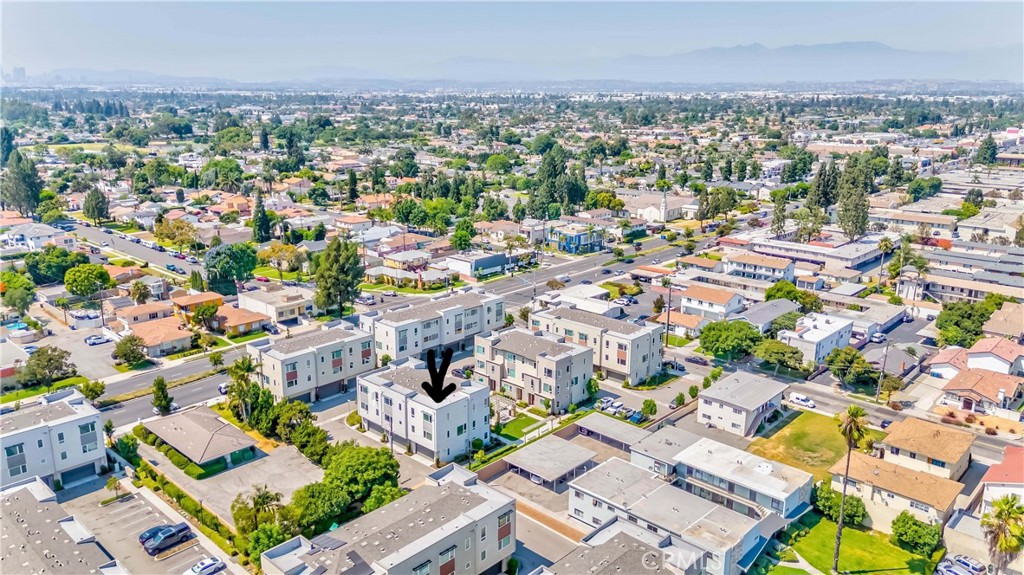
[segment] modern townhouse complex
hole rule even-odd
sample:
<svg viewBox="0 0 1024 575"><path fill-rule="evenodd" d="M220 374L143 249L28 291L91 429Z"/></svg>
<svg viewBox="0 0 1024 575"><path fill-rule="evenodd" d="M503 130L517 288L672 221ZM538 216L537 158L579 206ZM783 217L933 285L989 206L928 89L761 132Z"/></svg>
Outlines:
<svg viewBox="0 0 1024 575"><path fill-rule="evenodd" d="M505 318L504 297L479 290L463 290L433 298L427 301L384 311L373 311L362 314L359 319L361 329L373 334L374 346L378 357L388 356L393 359L412 357L424 358L429 349L440 351L448 347L460 352L471 348L474 336L503 327Z"/></svg>
<svg viewBox="0 0 1024 575"><path fill-rule="evenodd" d="M311 402L343 391L354 385L356 377L376 368L376 361L371 334L358 329L341 320L320 330L294 337L275 340L261 339L247 344L247 352L261 367L258 375L260 383L272 392L276 400L293 399Z"/></svg>
<svg viewBox="0 0 1024 575"><path fill-rule="evenodd" d="M725 273L741 277L773 282L783 280L793 282L795 269L793 261L785 258L762 255L751 253L746 253L728 257L725 263Z"/></svg>
<svg viewBox="0 0 1024 575"><path fill-rule="evenodd" d="M262 553L261 568L268 575L440 575L498 573L505 572L509 558L516 549L516 525L515 500L478 481L476 475L461 467L452 464L429 475L425 484L398 500L310 540L299 535Z"/></svg>
<svg viewBox="0 0 1024 575"><path fill-rule="evenodd" d="M778 334L778 340L799 350L803 353L803 362L811 362L819 366L834 349L846 347L849 343L853 333L853 320L821 313L810 313L798 319L794 330L781 330Z"/></svg>
<svg viewBox="0 0 1024 575"><path fill-rule="evenodd" d="M36 475L53 488L58 482L65 487L74 481L95 476L107 462L103 446L101 417L99 412L76 389L66 389L42 397L40 403L5 414L0 422L0 443L3 449L1 487Z"/></svg>
<svg viewBox="0 0 1024 575"><path fill-rule="evenodd" d="M553 413L567 411L570 405L581 403L587 396L586 385L593 373L593 350L589 347L567 341L567 337L517 328L511 328L475 337L475 369L473 375L477 382L486 386L492 391L496 391L533 406L546 404Z"/></svg>
<svg viewBox="0 0 1024 575"><path fill-rule="evenodd" d="M373 431L386 434L392 445L399 449L406 447L413 452L445 460L471 452L473 439L489 440L489 390L484 385L468 380L446 376L444 384L454 383L458 388L438 404L423 391L422 384L430 381L426 363L414 358L404 358L391 362L385 367L359 377L357 381L357 409L365 424Z"/></svg>
<svg viewBox="0 0 1024 575"><path fill-rule="evenodd" d="M615 529L615 523L632 523L654 534L671 539L680 549L674 554L681 570L687 572L701 571L710 575L737 575L749 568L769 540L762 534L759 521L711 502L664 481L656 474L618 458L613 457L569 483L569 513L571 517L596 530L588 539L606 529Z"/></svg>
<svg viewBox="0 0 1024 575"><path fill-rule="evenodd" d="M659 324L647 323L640 325L591 313L569 306L560 306L533 313L530 319L532 329L545 331L565 337L566 341L590 347L593 351L593 367L610 378L635 384L660 372L662 367L662 348L661 341L665 326Z"/></svg>

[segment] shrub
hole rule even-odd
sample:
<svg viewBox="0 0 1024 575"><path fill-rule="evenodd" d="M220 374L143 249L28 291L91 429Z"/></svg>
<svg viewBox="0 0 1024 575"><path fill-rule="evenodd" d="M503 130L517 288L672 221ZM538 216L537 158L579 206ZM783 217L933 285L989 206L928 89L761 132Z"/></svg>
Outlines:
<svg viewBox="0 0 1024 575"><path fill-rule="evenodd" d="M146 439L148 432L142 424L138 424L132 428L132 434L144 442L149 443Z"/></svg>
<svg viewBox="0 0 1024 575"><path fill-rule="evenodd" d="M991 427L987 427L985 430L986 435L993 436L997 435L997 433L996 429Z"/></svg>
<svg viewBox="0 0 1024 575"><path fill-rule="evenodd" d="M362 422L362 419L358 412L354 410L346 416L346 422L349 426L354 428L360 426Z"/></svg>
<svg viewBox="0 0 1024 575"><path fill-rule="evenodd" d="M474 438L471 443L473 452L478 451L482 449L484 444L482 439L478 438Z"/></svg>
<svg viewBox="0 0 1024 575"><path fill-rule="evenodd" d="M181 491L177 486L173 484L168 482L163 485L163 489L168 496L169 497L177 502L179 501L183 495Z"/></svg>
<svg viewBox="0 0 1024 575"><path fill-rule="evenodd" d="M902 411L903 407L901 403L897 402L889 402L888 405L889 408L895 411Z"/></svg>
<svg viewBox="0 0 1024 575"><path fill-rule="evenodd" d="M927 557L937 548L940 542L941 532L940 527L927 524L917 519L907 511L902 511L891 523L893 542L902 548L915 554Z"/></svg>
<svg viewBox="0 0 1024 575"><path fill-rule="evenodd" d="M842 496L840 492L836 491L826 484L820 487L817 491L814 504L824 516L834 522L838 520ZM866 509L861 499L848 493L843 511L844 517L844 523L848 526L860 525L866 516Z"/></svg>
<svg viewBox="0 0 1024 575"><path fill-rule="evenodd" d="M54 491L60 491L64 488L60 479L54 479L53 481Z"/></svg>
<svg viewBox="0 0 1024 575"><path fill-rule="evenodd" d="M514 557L510 557L507 563L507 568L506 573L509 575L517 575L518 570L519 566L519 560Z"/></svg>
<svg viewBox="0 0 1024 575"><path fill-rule="evenodd" d="M977 417L972 413L973 414L968 414L964 419L965 422L969 424L973 424L977 421Z"/></svg>
<svg viewBox="0 0 1024 575"><path fill-rule="evenodd" d="M941 418L941 422L946 424L959 425L959 421L956 418L945 416Z"/></svg>

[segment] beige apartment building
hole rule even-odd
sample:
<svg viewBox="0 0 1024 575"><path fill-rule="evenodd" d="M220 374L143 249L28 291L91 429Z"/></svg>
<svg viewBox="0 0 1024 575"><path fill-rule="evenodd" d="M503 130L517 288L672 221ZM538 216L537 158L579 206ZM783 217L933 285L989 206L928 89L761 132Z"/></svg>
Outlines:
<svg viewBox="0 0 1024 575"><path fill-rule="evenodd" d="M593 372L593 349L568 341L566 337L518 328L511 328L475 337L475 369L473 375L477 382L489 387L491 391L496 391L533 406L544 405L544 400L548 400L550 410L555 413L566 411L570 405L582 402L587 396L586 385Z"/></svg>
<svg viewBox="0 0 1024 575"><path fill-rule="evenodd" d="M952 480L959 480L967 470L971 460L970 450L974 440L973 433L956 429L912 417L892 424L887 430L888 434L883 441L885 460L905 468L928 473Z"/></svg>
<svg viewBox="0 0 1024 575"><path fill-rule="evenodd" d="M634 385L660 372L662 367L662 349L663 325L650 323L639 325L587 312L571 306L561 306L533 313L530 318L532 330L541 330L565 337L566 341L589 347L593 350L593 368L604 372L607 377L620 381L628 380Z"/></svg>
<svg viewBox="0 0 1024 575"><path fill-rule="evenodd" d="M355 328L346 322L340 321L329 327L295 337L273 341L266 339L258 340L247 345L247 353L261 366L258 379L262 385L271 391L276 399L293 399L311 402L339 393L353 385L356 377L375 368L376 363L371 334Z"/></svg>

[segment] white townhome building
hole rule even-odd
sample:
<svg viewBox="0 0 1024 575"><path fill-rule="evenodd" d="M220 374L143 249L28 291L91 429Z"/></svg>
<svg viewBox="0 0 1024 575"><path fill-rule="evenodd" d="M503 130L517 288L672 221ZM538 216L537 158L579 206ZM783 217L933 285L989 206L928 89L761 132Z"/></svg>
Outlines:
<svg viewBox="0 0 1024 575"><path fill-rule="evenodd" d="M761 423L782 407L783 395L788 388L786 384L745 372L735 372L717 382L707 389L701 390L698 399L698 421L742 436L753 435Z"/></svg>
<svg viewBox="0 0 1024 575"><path fill-rule="evenodd" d="M712 321L719 321L734 313L741 311L744 305L744 298L737 293L720 288L701 285L691 285L677 294L679 298L679 304L683 312L690 314L708 318Z"/></svg>
<svg viewBox="0 0 1024 575"><path fill-rule="evenodd" d="M67 389L43 396L40 403L4 415L0 421L0 445L3 449L3 461L0 487L37 475L51 487L58 481L65 486L74 481L94 476L106 462L100 413L77 390Z"/></svg>
<svg viewBox="0 0 1024 575"><path fill-rule="evenodd" d="M388 356L393 359L412 357L425 358L428 350L433 349L439 352L446 348L451 348L457 352L470 349L474 336L503 327L505 318L504 301L502 297L479 290L463 290L433 298L427 301L382 311L370 311L359 316L360 328L373 334L375 351L378 357Z"/></svg>
<svg viewBox="0 0 1024 575"><path fill-rule="evenodd" d="M589 347L573 343L564 336L531 331L519 328L511 328L476 337L475 344L475 366L473 377L492 391L497 391L533 406L542 405L546 399L549 403L549 409L555 413L566 411L570 405L582 402L587 396L586 385L593 372L593 350Z"/></svg>
<svg viewBox="0 0 1024 575"><path fill-rule="evenodd" d="M357 376L377 368L371 335L343 321L338 321L323 329L294 337L275 340L263 339L247 344L247 352L260 366L258 376L260 383L272 392L276 400L292 399L310 402L345 391L354 384Z"/></svg>
<svg viewBox="0 0 1024 575"><path fill-rule="evenodd" d="M794 282L794 275L795 267L794 262L788 259L751 253L746 253L728 257L725 263L725 272L731 275L765 281L776 282L782 280Z"/></svg>
<svg viewBox="0 0 1024 575"><path fill-rule="evenodd" d="M489 390L481 384L447 375L443 385L454 384L458 387L440 403L435 402L422 388L422 383L431 383L426 363L411 357L392 361L385 367L359 377L357 381L357 411L369 429L386 435L397 450L407 447L413 452L446 460L471 452L473 439L489 442Z"/></svg>
<svg viewBox="0 0 1024 575"><path fill-rule="evenodd" d="M633 385L659 373L662 368L662 348L661 341L664 330L663 324L647 323L640 325L584 311L570 305L556 307L533 313L530 318L532 330L541 330L563 336L566 341L589 347L593 350L593 368L604 372L607 377L620 381L628 380Z"/></svg>
<svg viewBox="0 0 1024 575"><path fill-rule="evenodd" d="M810 313L796 321L795 330L781 330L778 334L778 340L799 350L803 353L803 361L808 362L812 361L819 366L834 349L847 347L853 334L853 320L831 315L816 313Z"/></svg>

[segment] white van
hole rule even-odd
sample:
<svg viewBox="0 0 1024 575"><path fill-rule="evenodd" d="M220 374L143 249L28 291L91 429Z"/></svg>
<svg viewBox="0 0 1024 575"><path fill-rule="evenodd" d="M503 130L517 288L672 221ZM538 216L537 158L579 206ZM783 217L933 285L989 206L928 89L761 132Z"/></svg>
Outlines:
<svg viewBox="0 0 1024 575"><path fill-rule="evenodd" d="M141 243L144 247L151 248L151 249L155 248L158 244L154 241L146 240L142 240Z"/></svg>
<svg viewBox="0 0 1024 575"><path fill-rule="evenodd" d="M802 394L793 392L789 396L789 401L794 404L814 409L817 406L813 400Z"/></svg>

